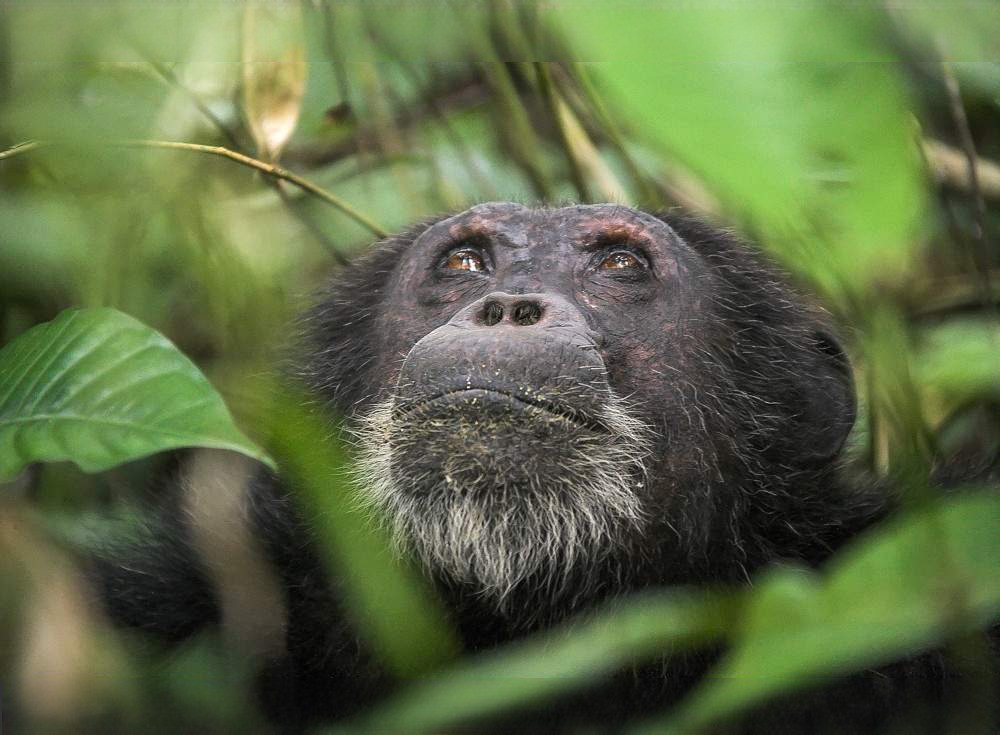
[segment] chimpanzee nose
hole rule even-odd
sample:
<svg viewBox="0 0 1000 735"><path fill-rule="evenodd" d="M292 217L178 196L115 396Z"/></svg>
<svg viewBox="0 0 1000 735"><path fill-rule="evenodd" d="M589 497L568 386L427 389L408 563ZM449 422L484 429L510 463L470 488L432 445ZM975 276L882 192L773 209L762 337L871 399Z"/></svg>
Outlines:
<svg viewBox="0 0 1000 735"><path fill-rule="evenodd" d="M485 326L493 326L505 321L518 326L530 326L539 322L543 315L545 307L539 298L514 297L506 294L494 294L486 299L478 316L478 321Z"/></svg>
<svg viewBox="0 0 1000 735"><path fill-rule="evenodd" d="M540 354L563 345L591 349L598 345L597 334L589 326L582 311L564 297L554 293L535 293L513 294L503 291L493 291L462 308L444 325L430 333L420 342L442 340L448 343L440 348L445 352L471 344L470 340L486 340L479 347L485 351L519 349L511 347L510 339L523 346L530 340Z"/></svg>
<svg viewBox="0 0 1000 735"><path fill-rule="evenodd" d="M556 294L540 293L513 294L502 291L493 291L457 312L449 322L451 326L466 329L478 330L491 327L524 327L535 326L539 328L562 329L589 332L584 318L580 311L564 298Z"/></svg>
<svg viewBox="0 0 1000 735"><path fill-rule="evenodd" d="M474 390L498 392L530 401L541 392L573 406L584 415L598 416L600 402L608 396L607 370L600 352L597 334L588 324L584 312L567 298L557 293L545 292L514 294L498 290L489 292L456 312L451 319L419 340L404 359L399 378L399 384L408 386L405 396L398 396L395 406L398 411L447 394Z"/></svg>

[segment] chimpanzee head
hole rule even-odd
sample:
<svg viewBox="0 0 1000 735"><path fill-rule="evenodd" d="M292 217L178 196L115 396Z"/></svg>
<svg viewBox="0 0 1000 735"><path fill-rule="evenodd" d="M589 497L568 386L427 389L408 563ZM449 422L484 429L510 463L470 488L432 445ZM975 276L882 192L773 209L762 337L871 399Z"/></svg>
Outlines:
<svg viewBox="0 0 1000 735"><path fill-rule="evenodd" d="M653 215L612 204L537 210L511 203L490 203L425 224L381 244L335 277L322 304L311 314L309 376L314 387L356 426L361 444L361 490L406 548L438 576L499 598L525 583L558 591L565 580L611 558L670 558L690 566L721 542L737 556L751 543L741 519L774 511L776 497L794 507L834 460L854 419L854 398L849 364L819 317L771 269L735 238L685 218Z"/></svg>

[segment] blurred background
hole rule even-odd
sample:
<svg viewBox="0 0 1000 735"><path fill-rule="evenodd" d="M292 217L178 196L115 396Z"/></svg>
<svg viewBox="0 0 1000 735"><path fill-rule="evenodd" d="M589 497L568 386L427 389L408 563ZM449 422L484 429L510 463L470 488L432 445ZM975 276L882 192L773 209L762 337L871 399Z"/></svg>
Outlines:
<svg viewBox="0 0 1000 735"><path fill-rule="evenodd" d="M627 3L259 2L13 2L0 3L0 346L70 307L113 306L163 333L207 374L244 430L254 436L254 382L287 346L288 323L328 273L384 235L429 215L492 199L547 204L614 201L654 209L682 206L755 239L827 307L845 328L863 406L850 449L853 461L877 477L890 477L918 501L933 474L994 479L1000 440L1000 13L991 3ZM66 549L101 526L103 517L158 493L177 456L162 454L90 475L67 463L37 465L0 488L0 721L15 731L229 732L264 728L246 694L244 671L216 640L201 640L165 659L106 630L84 597ZM996 601L1000 583L995 574L975 580Z"/></svg>

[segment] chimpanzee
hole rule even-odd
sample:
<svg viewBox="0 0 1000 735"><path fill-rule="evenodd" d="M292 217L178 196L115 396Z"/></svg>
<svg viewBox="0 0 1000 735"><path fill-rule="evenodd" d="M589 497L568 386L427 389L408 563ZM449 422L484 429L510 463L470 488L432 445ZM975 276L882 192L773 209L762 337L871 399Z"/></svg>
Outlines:
<svg viewBox="0 0 1000 735"><path fill-rule="evenodd" d="M784 559L815 566L884 515L891 502L884 492L839 480L838 457L856 416L851 367L822 312L793 290L779 272L734 235L681 214L651 214L612 204L542 208L491 202L420 224L377 245L333 276L320 303L303 318L305 351L297 369L322 403L351 426L358 442L358 491L440 592L468 651L482 651L551 626L603 602L653 586L747 583L763 566ZM219 622L256 647L264 660L260 698L269 715L290 728L349 716L395 686L345 620L336 582L318 560L310 523L278 480L263 470L240 469L224 487L199 488L199 476L217 478L211 455L187 477L187 499L148 540L107 553L94 565L102 597L112 620L173 644ZM939 702L947 685L938 658L928 658L836 684L753 713L737 726L757 731L870 731L886 726L908 705ZM713 654L634 668L583 693L469 728L554 731L616 727L675 702L705 672ZM206 508L247 520L241 532L214 540L200 515Z"/></svg>

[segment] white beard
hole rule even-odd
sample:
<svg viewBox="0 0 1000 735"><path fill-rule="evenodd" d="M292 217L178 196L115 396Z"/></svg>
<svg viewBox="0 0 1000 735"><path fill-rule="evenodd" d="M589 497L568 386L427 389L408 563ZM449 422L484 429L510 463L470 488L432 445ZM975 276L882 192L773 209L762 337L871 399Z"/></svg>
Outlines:
<svg viewBox="0 0 1000 735"><path fill-rule="evenodd" d="M555 598L563 594L569 575L605 559L641 533L646 522L642 499L645 478L644 461L649 453L651 429L631 415L623 400L614 396L605 405L601 421L608 433L581 432L568 418L546 416L558 438L551 453L541 452L543 463L496 466L511 459L496 460L488 451L463 452L458 437L474 431L477 436L492 436L489 431L522 432L508 420L484 416L437 423L394 418L392 399L380 404L362 418L356 434L361 452L354 472L363 504L388 526L399 552L414 556L431 573L471 586L500 605L511 591L529 578L533 587ZM422 453L427 445L445 457L438 471L418 470L399 460L403 448Z"/></svg>

